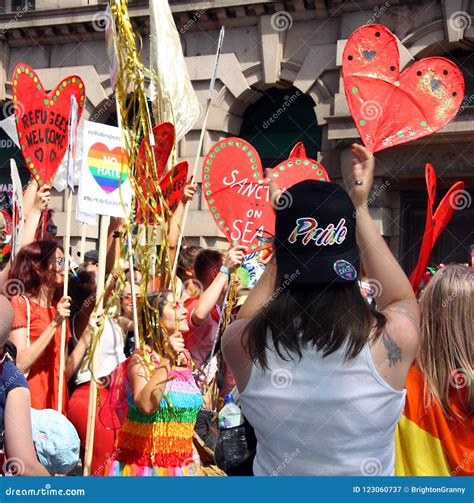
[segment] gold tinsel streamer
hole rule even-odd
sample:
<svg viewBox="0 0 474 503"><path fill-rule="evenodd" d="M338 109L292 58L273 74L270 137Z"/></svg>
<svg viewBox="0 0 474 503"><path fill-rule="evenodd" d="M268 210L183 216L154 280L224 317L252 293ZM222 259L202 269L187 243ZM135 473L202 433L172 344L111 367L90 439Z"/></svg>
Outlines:
<svg viewBox="0 0 474 503"><path fill-rule="evenodd" d="M114 270L118 270L118 260L127 260L127 234L131 232L132 240L132 251L136 251L136 263L141 272L139 315L140 341L141 346L145 345L144 334L152 334L145 343L160 356L170 356L166 351L168 336L161 337L159 314L157 309L147 300L148 286L153 279L150 273L150 263L156 258L156 269L160 287L176 284L170 274L172 267L167 239L168 228L172 214L166 200L161 192L154 154L149 141L145 141L145 164L139 171L144 174L144 179L137 179L135 166L139 159L139 148L141 141L150 140L152 133L152 123L145 90L146 82L158 77L143 65L140 53L137 48L137 40L141 43L139 36L134 30L128 14L127 0L110 0L110 7L115 26L115 48L117 60L117 80L115 89L119 121L128 158L128 174L133 192L132 205L132 213L126 222L124 232L120 240L121 255L117 260ZM104 307L104 321L99 329L94 334L83 367L92 371L92 362L109 312L114 305L119 308L121 294L125 285L125 277L123 268L116 272L116 277L108 281L116 280L116 284ZM150 234L147 222L155 222L161 232L161 244L158 256L156 256L156 227ZM144 223L138 225L139 231L133 235L135 221L134 208L139 204ZM157 198L145 196L151 192L142 190L144 185L156 187ZM158 99L157 107L158 117L163 101ZM150 358L148 362L151 371L155 367ZM103 299L98 299L97 306Z"/></svg>

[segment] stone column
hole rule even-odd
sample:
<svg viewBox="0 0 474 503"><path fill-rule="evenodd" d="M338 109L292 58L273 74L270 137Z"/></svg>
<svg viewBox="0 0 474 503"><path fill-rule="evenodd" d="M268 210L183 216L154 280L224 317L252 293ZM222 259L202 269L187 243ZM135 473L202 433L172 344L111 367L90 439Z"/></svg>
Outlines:
<svg viewBox="0 0 474 503"><path fill-rule="evenodd" d="M6 86L8 78L8 69L10 54L10 48L6 40L0 40L0 100L4 100L6 97Z"/></svg>

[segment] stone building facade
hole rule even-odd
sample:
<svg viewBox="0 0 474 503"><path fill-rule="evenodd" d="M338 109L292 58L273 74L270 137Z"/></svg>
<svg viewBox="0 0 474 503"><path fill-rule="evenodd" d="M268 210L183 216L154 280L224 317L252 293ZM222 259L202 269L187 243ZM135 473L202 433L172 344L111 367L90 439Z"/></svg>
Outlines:
<svg viewBox="0 0 474 503"><path fill-rule="evenodd" d="M342 183L350 168L350 144L359 138L348 108L341 79L341 57L346 40L354 29L366 23L382 23L400 38L401 65L432 55L449 57L460 66L466 81L465 98L459 114L445 129L430 137L380 152L377 156L376 188L371 210L390 246L408 271L413 266L424 226L426 195L424 187L424 164L429 161L436 167L440 196L455 180L462 179L466 185L462 204L434 251L433 260L468 261L469 246L474 243L473 222L474 168L474 0L360 0L356 2L341 0L223 0L205 1L169 0L180 33L188 70L199 99L204 105L213 70L214 54L220 27L224 24L226 32L216 86L201 158L215 142L227 136L242 136L256 146L265 165L272 166L287 155L290 144L302 140L310 153L324 165L332 179ZM29 0L31 8L24 7L28 0L6 0L6 12L0 12L0 98L7 103L11 96L11 72L18 62L25 62L37 71L46 88L51 88L63 77L72 73L80 75L86 84L87 102L83 117L100 122L110 122L114 109L104 39L104 2L99 0ZM225 244L207 209L206 201L201 195L193 202L186 228L187 242L210 246L221 246ZM148 0L129 0L129 11L135 27L142 37L144 59L147 64L149 49ZM202 113L200 119L179 145L179 160L194 162L202 121ZM64 231L64 197L57 193L53 200L60 234ZM92 227L87 230L91 245L98 231ZM76 246L80 231L75 227L72 243Z"/></svg>

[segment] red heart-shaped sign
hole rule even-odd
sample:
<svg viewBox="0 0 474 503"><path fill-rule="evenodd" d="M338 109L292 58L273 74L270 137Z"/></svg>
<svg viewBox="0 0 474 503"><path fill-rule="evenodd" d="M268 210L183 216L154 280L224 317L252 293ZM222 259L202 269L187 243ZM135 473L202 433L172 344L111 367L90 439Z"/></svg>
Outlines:
<svg viewBox="0 0 474 503"><path fill-rule="evenodd" d="M270 202L269 179L264 177L260 157L254 147L241 138L230 137L215 144L205 158L202 177L204 194L215 222L232 245L244 245L253 250L266 248L269 244L261 241L260 238L273 236L275 223L275 210ZM271 174L277 188L285 189L305 179L329 180L325 169L315 161L303 157L288 159L273 169ZM278 205L278 209L283 209L286 204Z"/></svg>
<svg viewBox="0 0 474 503"><path fill-rule="evenodd" d="M161 179L165 171L167 162L174 145L175 132L173 124L166 122L157 125L153 128L152 132L154 140L154 145L152 149L154 155L156 170L156 175L157 179ZM146 137L141 143L139 149L139 159L136 166L136 178L144 181L150 179L146 169L146 144L150 142ZM143 183L145 189L147 184Z"/></svg>
<svg viewBox="0 0 474 503"><path fill-rule="evenodd" d="M160 182L160 187L163 197L167 202L170 211L174 213L183 195L187 180L188 168L188 164L186 160L177 164L174 168L164 175ZM136 221L138 224L143 223L147 220L146 215L146 211L142 211L140 200L136 197ZM162 216L163 209L160 207L158 210L158 215L150 215L147 222L151 225L156 224Z"/></svg>
<svg viewBox="0 0 474 503"><path fill-rule="evenodd" d="M399 64L400 60L397 39L388 29L381 25L365 25L354 31L349 38L344 50L342 69L345 92L352 115L362 140L366 147L372 152L427 136L443 128L457 113L464 96L464 78L459 68L447 59L439 57L425 58L413 64L400 73Z"/></svg>
<svg viewBox="0 0 474 503"><path fill-rule="evenodd" d="M50 92L46 93L37 75L28 65L18 64L13 72L12 85L13 101L15 105L16 127L22 152L29 170L40 186L51 181L55 174L67 148L68 142L69 120L71 104L71 96L75 95L78 105L78 120L85 105L85 89L84 84L79 76L69 76L64 79Z"/></svg>
<svg viewBox="0 0 474 503"><path fill-rule="evenodd" d="M167 202L171 212L175 211L183 195L187 180L188 168L188 161L183 161L176 165L170 172L165 175L160 182L160 187L164 198Z"/></svg>
<svg viewBox="0 0 474 503"><path fill-rule="evenodd" d="M188 167L187 162L178 164L170 172L165 174L167 162L174 146L175 134L174 125L168 122L157 124L152 130L153 140L154 144L151 149L154 157L154 167L156 170L156 178L160 180L159 184L162 192L168 202L170 210L174 211L174 209L181 198L186 180L182 185L183 172L186 179ZM141 197L136 198L137 207L136 212L136 216L137 222L143 222L145 218L140 206L146 201L153 200L157 201L157 192L155 178L150 176L150 172L146 167L147 161L146 146L149 142L149 138L144 138L140 145L139 150L138 160L136 164L136 179L144 182L140 184ZM154 222L155 218L149 218L150 223ZM150 166L150 159L147 164Z"/></svg>
<svg viewBox="0 0 474 503"><path fill-rule="evenodd" d="M427 163L425 167L425 179L428 197L425 227L424 233L417 264L411 274L409 279L413 288L416 293L428 263L433 248L437 240L444 229L448 224L457 208L456 197L462 194L464 190L464 182L458 181L452 185L439 204L435 212L433 211L436 195L436 174L434 168L431 164Z"/></svg>

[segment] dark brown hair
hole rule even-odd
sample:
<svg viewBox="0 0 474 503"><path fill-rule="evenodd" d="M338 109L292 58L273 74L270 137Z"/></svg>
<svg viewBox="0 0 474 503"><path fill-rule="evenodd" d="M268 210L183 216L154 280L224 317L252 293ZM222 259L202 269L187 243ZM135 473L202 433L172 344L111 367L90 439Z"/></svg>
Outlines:
<svg viewBox="0 0 474 503"><path fill-rule="evenodd" d="M177 276L183 280L187 278L185 278L186 270L194 270L194 265L197 255L204 249L199 246L187 246L181 250L179 255L177 267Z"/></svg>
<svg viewBox="0 0 474 503"><path fill-rule="evenodd" d="M220 251L211 249L204 249L196 256L194 264L194 270L196 278L202 283L205 284L206 282L209 270L215 267L219 267L222 265L223 257L222 253Z"/></svg>
<svg viewBox="0 0 474 503"><path fill-rule="evenodd" d="M304 349L310 346L328 356L345 345L346 360L358 355L372 334L374 339L380 335L386 324L386 317L370 306L361 294L358 282L327 284L288 284L288 279L279 279L273 297L248 324L245 335L245 347L252 360L257 363L264 369L268 369L268 365L266 351L271 341L279 357L286 361L302 358Z"/></svg>

